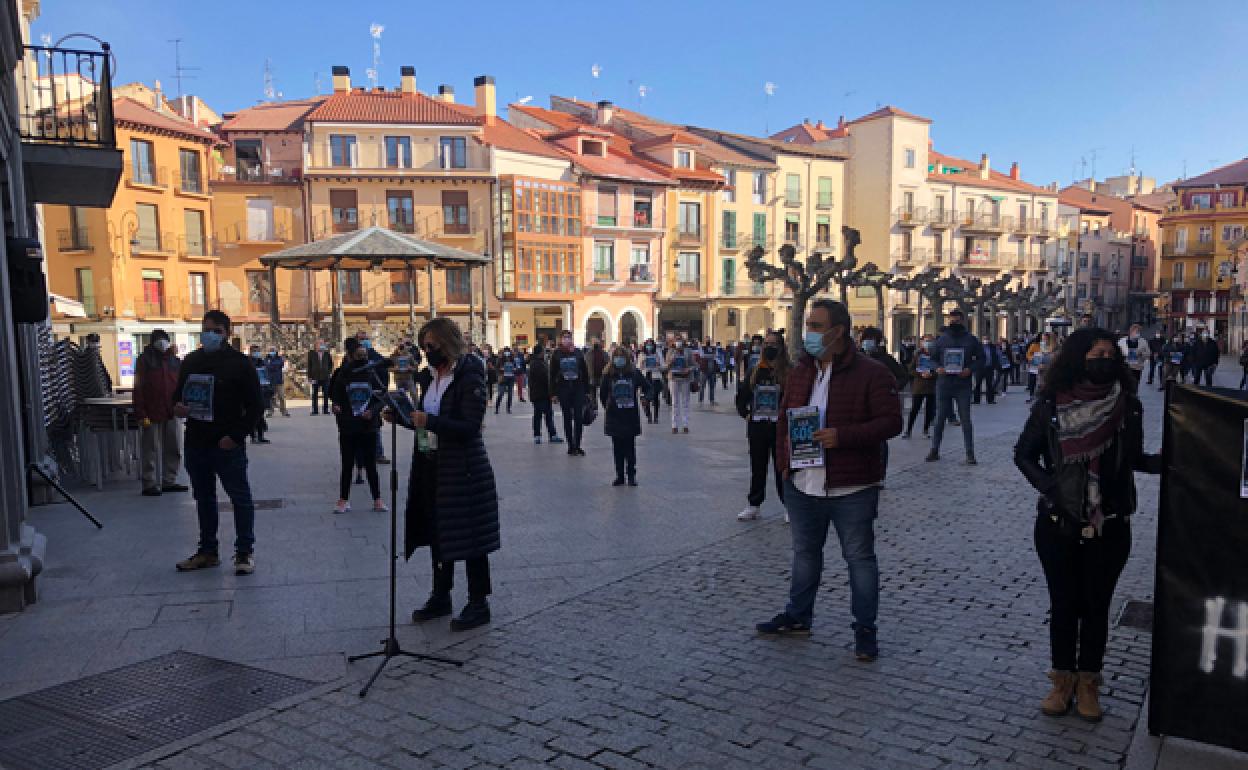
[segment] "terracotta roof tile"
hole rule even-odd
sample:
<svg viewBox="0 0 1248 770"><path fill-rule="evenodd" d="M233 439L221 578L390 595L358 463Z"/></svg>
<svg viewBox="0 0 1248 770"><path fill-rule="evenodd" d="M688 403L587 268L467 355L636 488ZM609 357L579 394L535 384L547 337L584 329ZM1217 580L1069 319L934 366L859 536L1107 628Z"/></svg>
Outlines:
<svg viewBox="0 0 1248 770"><path fill-rule="evenodd" d="M931 119L901 110L890 105L881 108L851 121L849 125L885 117L899 117L912 119L931 124Z"/></svg>
<svg viewBox="0 0 1248 770"><path fill-rule="evenodd" d="M1248 185L1248 157L1244 159L1219 167L1200 175L1188 179L1175 182L1172 187L1179 188L1203 187L1217 185Z"/></svg>
<svg viewBox="0 0 1248 770"><path fill-rule="evenodd" d="M934 169L928 173L928 182L957 184L982 187L1006 191L1055 195L1052 191L1023 181L1013 179L1006 174L990 170L988 179L981 179L979 175L979 164L974 162L946 155L929 149L928 154L929 163ZM959 173L940 173L941 166L950 169L959 169Z"/></svg>
<svg viewBox="0 0 1248 770"><path fill-rule="evenodd" d="M450 105L420 93L408 94L396 91L369 91L358 89L350 92L338 93L329 96L305 118L312 122L341 122L450 125L472 125L480 123L480 118L462 109L462 105Z"/></svg>
<svg viewBox="0 0 1248 770"><path fill-rule="evenodd" d="M134 125L177 133L187 138L216 144L221 142L220 138L209 130L199 127L175 114L159 112L129 97L114 99L113 106L114 120L119 123Z"/></svg>
<svg viewBox="0 0 1248 770"><path fill-rule="evenodd" d="M554 129L571 129L585 124L581 120L570 114L528 105L511 104L507 107L509 111L514 110L546 123Z"/></svg>
<svg viewBox="0 0 1248 770"><path fill-rule="evenodd" d="M307 114L324 100L324 95L308 99L265 103L227 114L220 130L224 132L233 131L273 131L286 132L299 130Z"/></svg>
<svg viewBox="0 0 1248 770"><path fill-rule="evenodd" d="M484 123L482 135L479 140L482 144L500 149L541 156L564 159L565 155L533 133L516 127L499 117Z"/></svg>

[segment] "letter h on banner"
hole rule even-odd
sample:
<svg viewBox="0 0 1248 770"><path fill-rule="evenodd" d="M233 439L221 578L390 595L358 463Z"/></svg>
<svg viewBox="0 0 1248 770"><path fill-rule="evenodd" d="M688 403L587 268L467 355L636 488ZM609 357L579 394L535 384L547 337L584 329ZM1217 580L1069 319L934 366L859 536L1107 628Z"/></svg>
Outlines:
<svg viewBox="0 0 1248 770"><path fill-rule="evenodd" d="M1206 623L1203 629L1200 662L1200 670L1207 674L1213 672L1217 661L1217 646L1220 639L1228 639L1233 642L1235 655L1232 667L1232 676L1242 679L1248 677L1248 602L1238 602L1237 613L1232 610L1237 616L1237 626L1227 627L1222 626L1226 601L1223 597L1205 600Z"/></svg>

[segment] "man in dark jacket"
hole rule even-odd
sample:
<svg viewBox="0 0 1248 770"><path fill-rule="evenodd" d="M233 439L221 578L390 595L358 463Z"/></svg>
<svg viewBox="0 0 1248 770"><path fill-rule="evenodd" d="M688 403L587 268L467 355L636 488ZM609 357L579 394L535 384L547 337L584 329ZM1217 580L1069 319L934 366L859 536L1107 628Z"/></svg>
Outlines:
<svg viewBox="0 0 1248 770"><path fill-rule="evenodd" d="M271 345L264 360L264 365L271 385L273 389L273 400L270 402L268 416L272 417L274 406L278 409L284 417L290 417L285 398L284 379L285 359L275 345Z"/></svg>
<svg viewBox="0 0 1248 770"><path fill-rule="evenodd" d="M1148 341L1150 355L1149 366L1149 373L1147 384L1152 385L1154 382L1156 372L1164 366L1164 359L1162 352L1165 345L1165 340L1160 329Z"/></svg>
<svg viewBox="0 0 1248 770"><path fill-rule="evenodd" d="M815 597L822 576L823 552L830 523L835 527L848 567L855 635L855 652L859 661L870 662L878 656L876 622L879 594L879 578L873 529L882 477L881 444L902 432L902 420L896 380L886 367L858 353L850 337L851 319L845 304L823 298L814 302L806 317L805 353L788 376L777 423L777 456L786 478L784 503L791 520L793 559L789 600L784 612L756 627L764 634L809 634Z"/></svg>
<svg viewBox="0 0 1248 770"><path fill-rule="evenodd" d="M937 380L936 391L937 414L932 432L930 452L925 459L930 462L939 460L939 451L948 419L952 416L955 402L963 433L967 465L976 465L970 409L972 393L972 375L984 365L982 348L978 339L966 329L964 311L956 307L947 314L947 327L931 347L932 358L936 365Z"/></svg>
<svg viewBox="0 0 1248 770"><path fill-rule="evenodd" d="M1220 347L1216 340L1206 328L1200 334L1192 345L1193 369L1193 384L1200 384L1201 377L1204 376L1205 386L1212 387L1212 380L1220 359Z"/></svg>
<svg viewBox="0 0 1248 770"><path fill-rule="evenodd" d="M589 368L584 356L574 348L572 332L564 331L560 337L560 347L553 352L550 360L548 381L552 397L558 400L561 405L565 435L569 444L568 455L586 456L581 446L583 427L583 416L590 378Z"/></svg>
<svg viewBox="0 0 1248 770"><path fill-rule="evenodd" d="M180 425L173 412L174 397L181 363L167 333L162 328L152 331L150 343L136 362L133 401L134 414L141 426L141 443L143 495L158 496L165 492L184 492L189 488L177 482L178 471L182 463Z"/></svg>
<svg viewBox="0 0 1248 770"><path fill-rule="evenodd" d="M190 353L182 364L174 395L174 414L187 420L185 435L185 463L196 501L200 532L196 554L176 565L181 572L219 566L217 533L219 517L216 492L218 478L233 506L236 535L234 564L236 575L250 575L254 570L254 507L247 475L246 437L263 414L258 372L245 355L229 346L230 318L219 310L210 310L203 316L200 349Z"/></svg>
<svg viewBox="0 0 1248 770"><path fill-rule="evenodd" d="M550 443L555 444L563 441L557 434L554 421L549 372L543 346L540 342L534 346L528 364L529 376L529 391L534 411L532 421L532 426L535 444L541 444L541 425L544 418Z"/></svg>
<svg viewBox="0 0 1248 770"><path fill-rule="evenodd" d="M332 356L325 341L319 339L315 346L308 354L307 373L308 379L311 385L312 415L318 415L318 395L322 405L322 411L326 414L330 414L329 382L334 369Z"/></svg>
<svg viewBox="0 0 1248 770"><path fill-rule="evenodd" d="M986 338L981 344L982 362L973 374L974 386L972 404L980 404L986 387L986 399L988 404L995 404L997 372L1001 369L1001 351L991 343L990 338Z"/></svg>

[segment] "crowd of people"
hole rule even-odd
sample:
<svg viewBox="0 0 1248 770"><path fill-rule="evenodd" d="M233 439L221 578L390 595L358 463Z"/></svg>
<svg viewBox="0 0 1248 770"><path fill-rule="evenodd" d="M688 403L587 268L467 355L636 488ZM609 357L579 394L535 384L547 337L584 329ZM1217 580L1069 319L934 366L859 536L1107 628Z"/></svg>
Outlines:
<svg viewBox="0 0 1248 770"><path fill-rule="evenodd" d="M1098 693L1113 592L1129 553L1135 499L1133 472L1160 473L1160 458L1143 451L1141 384L1211 381L1218 359L1217 341L1186 335L1144 337L1138 325L1119 335L1084 324L1070 333L982 340L969 331L962 309L951 309L938 333L903 340L894 357L880 328L854 328L845 304L820 298L807 311L803 338L792 349L780 329L727 344L672 334L635 343L578 348L570 332L561 333L550 347L473 347L452 320L434 319L383 357L364 330L346 339L337 367L327 342L318 342L307 356L312 415L335 415L341 463L336 514L349 513L352 482L367 483L374 511L385 512L377 466L384 462L383 419L416 432L405 507L405 556L428 546L433 570L431 596L411 616L417 624L451 615L455 562L464 562L469 600L450 624L457 631L490 623L490 554L499 548L498 497L483 433L487 413L531 402L533 442L566 443L569 456L584 457L584 431L603 411L602 430L612 441L615 487L638 486L637 437L668 408L673 435L689 435L691 398L716 406L716 394L735 386L734 410L744 421L749 480L740 521L759 519L770 473L793 538L789 595L783 611L756 626L761 635L810 634L829 530L835 530L848 571L855 656L865 662L876 660L879 579L873 532L893 438L910 439L921 411L930 462L938 462L945 426L961 427L967 465L976 465L972 405L996 403L1013 386L1026 389L1030 413L1014 449L1015 464L1039 494L1033 537L1051 597L1051 688L1039 706L1048 715L1075 712L1092 722L1101 718ZM238 351L230 345L230 319L212 310L202 320L201 348L180 360L159 330L136 366L135 410L143 425L144 495L178 491L177 468L184 459L196 502L200 533L196 553L176 565L181 572L219 566L217 481L234 504L236 574L254 571L254 509L247 477L246 440L267 444L268 418L289 414L282 388L288 363L279 349ZM389 394L405 394L410 404L398 413ZM186 420L184 452L178 452L178 420ZM564 436L555 429L554 406L560 407ZM1248 385L1248 347L1239 360Z"/></svg>

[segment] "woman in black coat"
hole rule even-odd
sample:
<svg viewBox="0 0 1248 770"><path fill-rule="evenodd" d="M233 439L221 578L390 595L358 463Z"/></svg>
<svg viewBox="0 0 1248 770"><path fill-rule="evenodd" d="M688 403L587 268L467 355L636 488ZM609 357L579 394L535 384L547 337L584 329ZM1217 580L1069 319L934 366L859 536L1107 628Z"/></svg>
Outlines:
<svg viewBox="0 0 1248 770"><path fill-rule="evenodd" d="M1055 717L1069 712L1073 698L1078 715L1089 722L1102 719L1098 690L1108 633L1110 608L1116 584L1128 558L1131 543L1130 518L1136 511L1134 472L1160 473L1160 457L1143 450L1142 406L1135 392L1136 383L1112 334L1102 329L1081 328L1068 337L1051 367L1015 449L1015 464L1040 494L1034 538L1050 594L1051 690L1040 705L1043 713Z"/></svg>
<svg viewBox="0 0 1248 770"><path fill-rule="evenodd" d="M626 473L628 486L637 486L636 475L636 456L635 439L641 432L640 412L638 407L639 393L647 393L647 382L633 364L633 357L625 347L617 346L612 350L609 362L603 372L599 392L600 402L605 406L604 433L612 438L616 475L613 486L624 486Z"/></svg>
<svg viewBox="0 0 1248 770"><path fill-rule="evenodd" d="M469 601L450 625L453 631L467 630L491 622L487 598L491 591L488 554L500 548L500 533L495 479L482 436L482 425L487 405L486 371L481 358L472 354L457 325L449 319L433 319L422 327L417 338L430 367L416 375L423 394L410 420L420 434L413 455L405 515L405 554L408 559L417 547L430 546L433 569L433 589L426 604L412 613L414 623L452 615L451 593L455 561L465 562Z"/></svg>
<svg viewBox="0 0 1248 770"><path fill-rule="evenodd" d="M368 367L368 350L362 347L355 337L348 337L344 343L346 354L340 367L332 373L329 391L338 430L341 465L340 484L340 496L333 510L337 515L350 512L349 498L353 468L362 468L367 475L374 511L387 513L388 509L381 497L376 449L380 407L374 396L373 370Z"/></svg>

